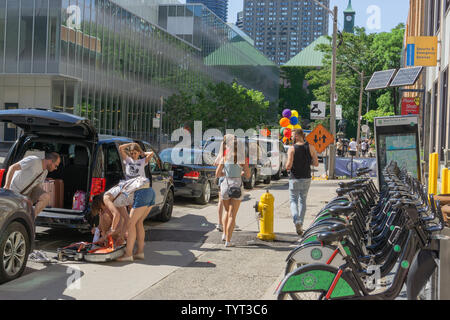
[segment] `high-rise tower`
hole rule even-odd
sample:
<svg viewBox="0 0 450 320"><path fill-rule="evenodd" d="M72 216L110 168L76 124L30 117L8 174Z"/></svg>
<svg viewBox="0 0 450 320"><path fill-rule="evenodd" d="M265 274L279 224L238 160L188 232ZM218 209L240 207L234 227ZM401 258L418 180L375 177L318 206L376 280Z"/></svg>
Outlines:
<svg viewBox="0 0 450 320"><path fill-rule="evenodd" d="M312 1L296 0L244 0L244 25L243 29L255 42L255 47L257 48L273 61L279 65L283 65L314 41L321 36L328 34L328 27L329 19L328 12L323 8ZM319 0L324 6L329 7L329 0Z"/></svg>
<svg viewBox="0 0 450 320"><path fill-rule="evenodd" d="M228 0L186 0L186 3L199 3L203 4L215 14L222 20L227 23L228 9Z"/></svg>

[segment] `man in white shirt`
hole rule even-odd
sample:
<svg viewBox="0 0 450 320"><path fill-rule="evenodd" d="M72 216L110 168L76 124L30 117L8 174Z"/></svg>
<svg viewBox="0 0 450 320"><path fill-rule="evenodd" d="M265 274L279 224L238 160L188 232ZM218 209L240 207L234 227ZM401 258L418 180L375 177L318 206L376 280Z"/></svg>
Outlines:
<svg viewBox="0 0 450 320"><path fill-rule="evenodd" d="M355 156L357 151L357 143L354 138L352 138L350 143L349 144L349 149L350 155Z"/></svg>
<svg viewBox="0 0 450 320"><path fill-rule="evenodd" d="M51 172L57 169L61 161L60 157L57 153L51 152L53 153L46 153L44 160L36 156L29 156L10 166L6 175L6 179L4 188L17 192L29 198L35 206L34 211L35 218L46 207L50 200L50 195L43 190L42 186L47 176L48 172Z"/></svg>

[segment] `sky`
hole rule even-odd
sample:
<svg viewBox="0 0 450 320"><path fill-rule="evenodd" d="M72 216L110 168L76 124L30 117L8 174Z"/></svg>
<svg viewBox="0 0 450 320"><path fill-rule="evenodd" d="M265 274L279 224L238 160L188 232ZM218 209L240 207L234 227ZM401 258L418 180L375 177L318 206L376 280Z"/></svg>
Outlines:
<svg viewBox="0 0 450 320"><path fill-rule="evenodd" d="M409 0L352 0L352 6L356 13L355 25L361 27L365 27L368 33L381 32L389 31L401 22L406 23L409 7ZM228 22L236 22L237 11L238 12L243 10L243 0L229 0L228 15ZM339 10L338 27L339 31L343 29L343 11L347 8L348 0L330 0L330 9L337 5ZM330 18L330 27L329 34L332 35L332 21Z"/></svg>

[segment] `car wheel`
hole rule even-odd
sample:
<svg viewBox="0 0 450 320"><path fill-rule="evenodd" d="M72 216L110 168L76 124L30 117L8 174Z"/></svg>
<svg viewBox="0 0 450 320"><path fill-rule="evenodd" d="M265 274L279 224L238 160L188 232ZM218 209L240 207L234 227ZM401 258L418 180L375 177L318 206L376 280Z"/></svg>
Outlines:
<svg viewBox="0 0 450 320"><path fill-rule="evenodd" d="M169 190L169 192L167 195L166 200L164 204L160 214L157 216L157 220L164 222L170 221L172 214L174 202L174 195L172 190Z"/></svg>
<svg viewBox="0 0 450 320"><path fill-rule="evenodd" d="M256 183L256 171L253 171L251 175L250 180L244 183L245 190L246 189L253 189Z"/></svg>
<svg viewBox="0 0 450 320"><path fill-rule="evenodd" d="M282 172L281 163L278 171L273 177L274 180L280 180Z"/></svg>
<svg viewBox="0 0 450 320"><path fill-rule="evenodd" d="M7 227L5 232L0 236L0 283L2 283L13 280L21 276L26 266L30 249L30 242L28 233L25 227L20 222L13 222Z"/></svg>
<svg viewBox="0 0 450 320"><path fill-rule="evenodd" d="M199 197L195 199L196 203L203 205L208 204L210 200L211 196L211 185L209 181L206 181L202 188L202 195Z"/></svg>
<svg viewBox="0 0 450 320"><path fill-rule="evenodd" d="M270 184L271 182L271 176L267 176L263 181L264 184Z"/></svg>

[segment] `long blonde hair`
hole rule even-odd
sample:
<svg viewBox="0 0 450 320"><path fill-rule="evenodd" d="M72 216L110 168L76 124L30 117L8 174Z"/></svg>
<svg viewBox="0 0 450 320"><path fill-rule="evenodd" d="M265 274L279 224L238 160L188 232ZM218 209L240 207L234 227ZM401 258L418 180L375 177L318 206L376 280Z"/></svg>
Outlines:
<svg viewBox="0 0 450 320"><path fill-rule="evenodd" d="M242 153L243 149L245 148L235 135L231 134L226 134L223 139L220 150L220 153L222 157L222 163L231 163L238 164L240 160L245 161L245 157L241 159L239 156L243 154Z"/></svg>

